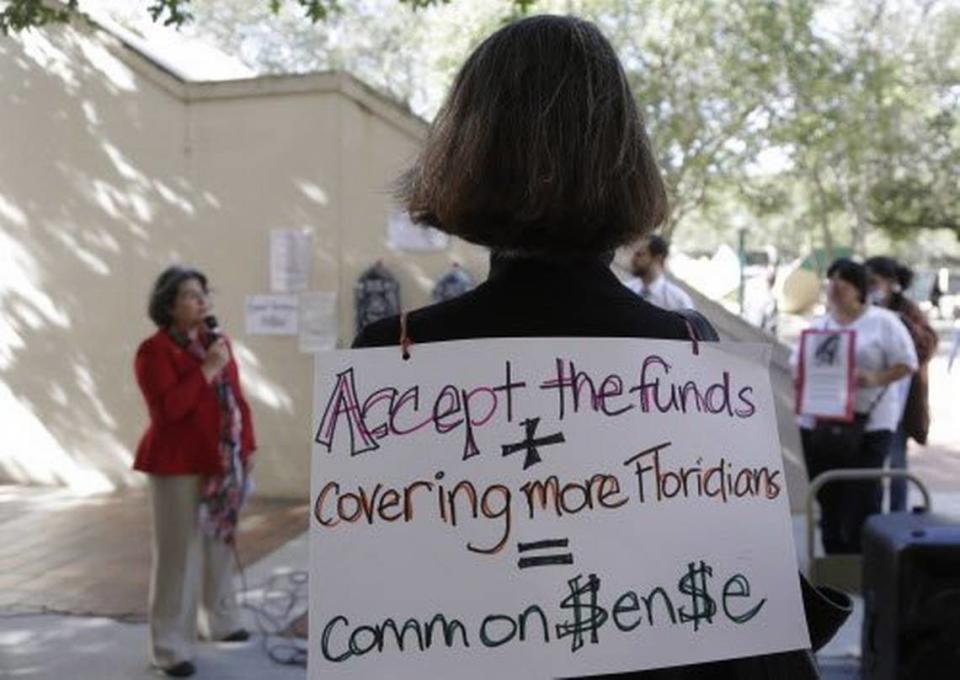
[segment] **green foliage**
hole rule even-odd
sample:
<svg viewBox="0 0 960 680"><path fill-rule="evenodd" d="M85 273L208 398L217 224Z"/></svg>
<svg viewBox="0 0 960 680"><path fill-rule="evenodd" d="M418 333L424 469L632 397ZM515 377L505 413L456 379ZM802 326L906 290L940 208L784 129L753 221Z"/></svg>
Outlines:
<svg viewBox="0 0 960 680"><path fill-rule="evenodd" d="M867 200L867 219L872 227L879 228L897 240L916 238L921 229L949 229L960 236L960 128L955 108L945 108L925 118L919 116L911 118L909 128L891 130L883 150L887 160L877 178L869 185Z"/></svg>
<svg viewBox="0 0 960 680"><path fill-rule="evenodd" d="M69 21L70 11L76 9L78 0L68 0L66 7L50 7L41 0L9 0L0 13L0 30L5 35L28 28L41 26L51 23L59 23Z"/></svg>
<svg viewBox="0 0 960 680"><path fill-rule="evenodd" d="M505 0L484 3L447 0L143 0L153 21L189 30L239 56L258 72L297 72L345 68L429 118L436 110L447 85L472 47L497 26L536 7L537 11L573 13L595 21L615 45L648 124L670 191L673 213L665 231L690 244L731 239L739 226L749 225L752 244L770 243L787 250L851 247L863 254L878 236L908 242L924 230L951 230L960 236L960 8L954 0L891 1L861 0ZM11 0L0 15L0 26L5 32L65 19L65 12L47 8L38 0Z"/></svg>
<svg viewBox="0 0 960 680"><path fill-rule="evenodd" d="M341 8L337 0L294 0L304 11L305 16L313 22L323 21L329 17L331 13L338 12ZM276 0L271 0L271 6L275 12L277 5Z"/></svg>
<svg viewBox="0 0 960 680"><path fill-rule="evenodd" d="M920 230L949 229L960 236L960 203L957 179L960 174L960 129L956 126L960 83L960 8L935 0L890 10L884 3L849 2L843 25L823 19L841 3L813 0L774 3L763 0L740 0L731 3L681 2L653 9L641 23L653 21L657 35L643 39L642 31L630 36L647 59L627 62L640 102L646 104L652 132L675 199L674 221L667 227L691 244L702 238L703 230L724 231L729 242L738 223L748 214L753 243L769 242L789 250L850 246L862 254L878 230L892 239L916 239ZM770 152L779 157L778 167L769 167Z"/></svg>
<svg viewBox="0 0 960 680"><path fill-rule="evenodd" d="M399 0L400 3L408 5L415 10L422 9L440 4L449 4L450 0Z"/></svg>
<svg viewBox="0 0 960 680"><path fill-rule="evenodd" d="M951 211L941 204L934 187L914 175L898 179L882 179L871 187L869 197L870 219L873 224L885 230L893 236L900 239L916 236L915 231L924 228L944 228L960 232L960 223L956 210Z"/></svg>
<svg viewBox="0 0 960 680"><path fill-rule="evenodd" d="M190 0L154 0L152 4L146 8L154 22L162 21L163 25L168 26L175 26L179 27L192 20L193 14L186 8L190 5Z"/></svg>
<svg viewBox="0 0 960 680"><path fill-rule="evenodd" d="M78 0L68 0L65 8L51 7L42 0L9 0L7 7L0 12L0 30L5 34L51 23L61 23L69 21L71 10L77 10ZM153 21L168 26L182 27L193 21L193 14L190 10L191 0L151 0L146 9ZM285 3L296 4L302 11L304 16L314 23L324 21L343 9L339 0L263 0L264 4L275 14L279 13ZM433 6L449 4L452 0L396 0L401 4L406 5L415 11ZM538 0L510 0L516 14L526 14Z"/></svg>
<svg viewBox="0 0 960 680"><path fill-rule="evenodd" d="M584 10L604 28L620 51L638 102L642 103L671 193L672 218L665 230L669 233L680 227L693 211L706 207L717 197L717 186L744 178L750 162L771 143L768 134L771 122L771 94L776 91L782 70L773 47L788 39L783 13L776 4L757 0L743 0L733 3L716 0L676 2L664 0L635 4L612 1L587 3Z"/></svg>

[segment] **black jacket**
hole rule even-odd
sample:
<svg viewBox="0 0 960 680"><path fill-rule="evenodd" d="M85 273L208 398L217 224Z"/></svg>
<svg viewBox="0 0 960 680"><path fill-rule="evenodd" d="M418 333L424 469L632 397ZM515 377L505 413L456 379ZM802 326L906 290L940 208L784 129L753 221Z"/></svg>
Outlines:
<svg viewBox="0 0 960 680"><path fill-rule="evenodd" d="M625 287L609 269L609 260L594 258L555 260L493 256L488 280L462 296L410 312L407 316L407 336L414 344L451 340L491 337L625 337L675 339L690 339L689 326L684 316L651 305ZM590 677L626 680L805 680L819 677L810 653L793 652L640 672ZM808 617L812 640L819 642L828 640L846 617L847 610L833 608L804 581L804 602ZM400 343L401 325L399 316L369 324L355 339L353 346L359 348L396 345ZM712 339L701 330L694 333L704 340ZM696 328L701 318L692 320Z"/></svg>
<svg viewBox="0 0 960 680"><path fill-rule="evenodd" d="M687 338L686 325L676 315L647 303L620 283L604 261L598 258L557 261L493 257L489 279L471 291L454 299L413 311L408 314L408 334L415 343L490 337L544 337L555 336L632 337L678 339ZM399 342L400 326L398 316L368 325L356 338L354 347L390 346Z"/></svg>

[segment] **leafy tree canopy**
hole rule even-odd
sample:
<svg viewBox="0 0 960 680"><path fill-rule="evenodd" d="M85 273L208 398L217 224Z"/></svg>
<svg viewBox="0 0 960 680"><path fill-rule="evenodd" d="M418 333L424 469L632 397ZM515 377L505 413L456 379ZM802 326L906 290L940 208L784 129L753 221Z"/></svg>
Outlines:
<svg viewBox="0 0 960 680"><path fill-rule="evenodd" d="M4 34L50 23L65 22L69 19L70 10L77 10L78 0L67 0L59 6L50 0L8 0L7 7L0 11L0 29ZM149 13L153 20L168 26L182 27L194 19L191 0L143 0L144 10ZM341 12L343 8L343 0L262 0L262 4L276 15L285 4L296 5L305 17L314 22L327 20L331 15ZM452 0L395 0L415 10L448 3ZM514 11L525 13L537 0L504 0L513 5Z"/></svg>
<svg viewBox="0 0 960 680"><path fill-rule="evenodd" d="M882 237L888 245L910 244L914 252L936 239L918 238L921 232L960 233L960 8L954 0L502 0L482 3L450 0L141 0L143 12L159 24L181 27L235 55L259 73L346 69L429 119L457 69L476 42L506 20L530 11L575 13L597 22L616 47L646 118L671 192L673 211L666 232L691 245L730 239L735 230L748 225L753 243L771 243L791 252L815 246L851 246L863 254ZM79 0L59 4L37 0L9 0L0 14L0 30L13 31L66 19Z"/></svg>

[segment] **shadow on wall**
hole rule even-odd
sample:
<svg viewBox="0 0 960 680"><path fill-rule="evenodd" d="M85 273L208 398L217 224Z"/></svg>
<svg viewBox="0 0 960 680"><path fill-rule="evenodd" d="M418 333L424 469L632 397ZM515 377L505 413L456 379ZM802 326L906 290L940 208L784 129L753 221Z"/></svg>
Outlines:
<svg viewBox="0 0 960 680"><path fill-rule="evenodd" d="M101 492L141 482L128 468L145 419L142 400L132 376L132 360L138 341L154 330L145 316L146 296L157 272L172 261L195 260L197 234L219 218L222 200L192 173L187 133L187 113L184 104L136 75L81 26L30 31L0 39L0 101L4 142L0 147L0 429L0 482L26 482L64 485L81 492ZM289 397L264 377L255 354L242 346L246 382L252 393L270 395L259 405L289 410Z"/></svg>

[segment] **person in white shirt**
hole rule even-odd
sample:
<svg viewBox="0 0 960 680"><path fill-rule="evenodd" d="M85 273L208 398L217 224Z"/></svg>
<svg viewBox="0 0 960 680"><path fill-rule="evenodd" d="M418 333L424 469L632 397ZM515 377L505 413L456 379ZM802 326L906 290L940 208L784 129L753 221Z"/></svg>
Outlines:
<svg viewBox="0 0 960 680"><path fill-rule="evenodd" d="M665 265L669 250L668 242L657 234L641 240L634 251L631 263L632 274L636 277L625 284L630 289L652 304L667 310L694 309L693 301L684 290L667 279L665 275Z"/></svg>
<svg viewBox="0 0 960 680"><path fill-rule="evenodd" d="M867 303L867 272L865 266L843 257L833 263L828 270L829 285L828 290L829 312L813 321L810 328L821 330L855 330L855 410L863 424L863 435L856 450L825 443L814 417L801 414L798 419L808 475L811 480L826 471L837 469L882 469L900 419L902 409L896 383L917 370L918 360L913 341L906 327L894 312ZM882 510L882 487L879 482L838 481L826 484L820 492L822 542L826 553L860 553L860 530L867 517ZM797 365L797 351L791 363Z"/></svg>

